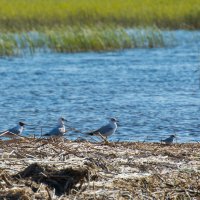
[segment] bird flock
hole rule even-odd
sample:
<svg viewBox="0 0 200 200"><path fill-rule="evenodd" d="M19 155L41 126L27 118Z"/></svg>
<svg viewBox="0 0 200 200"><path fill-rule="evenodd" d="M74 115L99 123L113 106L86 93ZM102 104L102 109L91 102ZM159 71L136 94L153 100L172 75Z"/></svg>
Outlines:
<svg viewBox="0 0 200 200"><path fill-rule="evenodd" d="M89 132L85 133L85 135L91 135L89 136L99 135L107 140L107 137L112 135L113 134L114 134L117 129L117 122L118 122L116 118L110 118L108 124L103 126L96 130ZM65 126L65 121L68 121L61 117L60 117L56 126L53 128L47 133L43 134L43 136L48 137L62 137L67 132ZM7 137L12 138L21 135L24 129L24 126L27 125L27 124L23 122L19 122L16 126L0 133L0 137ZM166 144L172 144L174 140L176 137L175 135L170 135L172 136L160 141Z"/></svg>

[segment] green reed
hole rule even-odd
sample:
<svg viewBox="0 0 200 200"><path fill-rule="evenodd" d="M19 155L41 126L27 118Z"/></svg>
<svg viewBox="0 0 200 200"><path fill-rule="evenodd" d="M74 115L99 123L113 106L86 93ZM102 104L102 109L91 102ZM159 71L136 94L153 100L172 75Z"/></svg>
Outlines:
<svg viewBox="0 0 200 200"><path fill-rule="evenodd" d="M97 27L69 27L64 29L48 30L41 32L36 31L32 32L10 33L0 33L0 56L20 55L26 52L33 53L38 50L43 51L49 50L55 52L68 52L103 51L117 50L121 49L136 48L146 48L163 47L167 45L164 39L163 33L158 30L159 29L153 28L142 29L128 30L123 28Z"/></svg>

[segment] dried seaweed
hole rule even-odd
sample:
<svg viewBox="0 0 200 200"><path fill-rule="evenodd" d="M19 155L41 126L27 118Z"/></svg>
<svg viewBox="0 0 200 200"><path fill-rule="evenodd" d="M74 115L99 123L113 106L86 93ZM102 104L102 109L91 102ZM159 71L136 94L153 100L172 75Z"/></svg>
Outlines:
<svg viewBox="0 0 200 200"><path fill-rule="evenodd" d="M59 170L58 170L54 167L46 165L44 166L43 166L36 163L30 165L22 171L15 175L14 174L14 178L21 179L25 179L29 178L33 181L39 184L39 183L43 183L52 189L55 189L55 194L57 195L61 195L64 193L70 194L68 193L75 187L77 183L83 183L84 179L87 179L88 175L88 170L83 168L75 169L71 168L67 168Z"/></svg>
<svg viewBox="0 0 200 200"><path fill-rule="evenodd" d="M108 142L97 143L65 140L61 139L24 138L5 141L0 141L0 199L60 199L121 199L185 199L200 199L200 143L164 145L159 143L119 142L110 143Z"/></svg>

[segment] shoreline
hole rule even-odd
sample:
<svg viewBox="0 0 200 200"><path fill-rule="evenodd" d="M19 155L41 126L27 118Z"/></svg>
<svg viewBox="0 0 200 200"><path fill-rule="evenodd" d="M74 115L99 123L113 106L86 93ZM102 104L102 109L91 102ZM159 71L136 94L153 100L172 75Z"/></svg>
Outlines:
<svg viewBox="0 0 200 200"><path fill-rule="evenodd" d="M170 145L165 145L158 143L126 142L95 143L87 142L78 142L60 139L55 140L49 139L41 139L28 138L24 139L17 139L4 141L0 141L1 146L0 151L0 157L1 161L0 170L1 175L0 184L0 199L6 198L15 199L20 196L21 199L103 199L107 198L118 199L160 199L165 198L175 199L179 198L184 199L195 198L200 196L200 151L200 143L185 143L181 144L177 143Z"/></svg>

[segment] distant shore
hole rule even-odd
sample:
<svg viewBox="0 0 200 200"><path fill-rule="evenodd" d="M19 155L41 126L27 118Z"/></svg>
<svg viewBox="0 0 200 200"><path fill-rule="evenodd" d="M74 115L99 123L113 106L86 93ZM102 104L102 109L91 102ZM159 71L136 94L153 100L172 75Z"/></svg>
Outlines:
<svg viewBox="0 0 200 200"><path fill-rule="evenodd" d="M37 0L32 1L22 0L0 0L0 56L20 56L25 55L24 51L32 54L41 50L46 51L63 53L80 52L88 52L93 51L97 52L118 50L134 48L149 48L166 47L165 41L165 37L160 30L175 30L179 29L200 30L200 23L199 0L192 0L188 1L180 0L168 1L160 0L145 0L141 1L135 0L126 0L128 1L114 0L84 0L79 1L75 0L66 1L46 0L41 1ZM139 30L132 34L127 34L127 29ZM173 36L169 39L173 42Z"/></svg>
<svg viewBox="0 0 200 200"><path fill-rule="evenodd" d="M141 1L135 0L128 0L124 1L118 0L79 0L81 1L73 0L68 1L64 0L60 1L52 0L42 0L44 1L36 0L32 1L22 0L0 0L0 18L1 30L18 30L27 31L32 30L66 26L82 26L87 25L91 26L102 25L115 25L125 27L137 27L156 26L160 28L175 29L200 29L200 23L199 0L192 0L188 1L180 0L170 0L166 1L162 0L145 0Z"/></svg>
<svg viewBox="0 0 200 200"><path fill-rule="evenodd" d="M0 168L0 199L7 198L16 199L20 196L23 199L89 199L103 199L107 198L120 199L140 199L144 198L155 199L192 199L200 196L200 187L199 183L200 175L200 143L163 145L159 143L150 143L128 142L95 143L64 140L36 139L31 139L19 139L4 141L0 141L0 157L1 161Z"/></svg>

